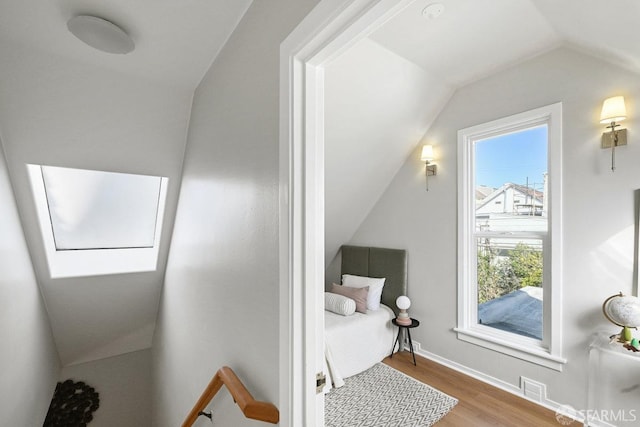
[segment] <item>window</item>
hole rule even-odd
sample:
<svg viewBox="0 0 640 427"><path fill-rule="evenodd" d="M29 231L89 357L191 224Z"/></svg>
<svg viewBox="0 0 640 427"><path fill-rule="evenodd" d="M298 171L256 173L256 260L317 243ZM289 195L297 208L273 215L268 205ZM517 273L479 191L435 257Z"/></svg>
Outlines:
<svg viewBox="0 0 640 427"><path fill-rule="evenodd" d="M565 362L561 355L561 302L561 233L560 229L561 135L561 105L559 103L458 131L459 157L459 244L458 275L459 301L457 334L459 339L559 370ZM479 188L495 188L493 192L481 200L476 197Z"/></svg>
<svg viewBox="0 0 640 427"><path fill-rule="evenodd" d="M53 278L149 271L156 270L158 247L168 179L161 177L56 167L40 165L29 165L28 167L50 272Z"/></svg>

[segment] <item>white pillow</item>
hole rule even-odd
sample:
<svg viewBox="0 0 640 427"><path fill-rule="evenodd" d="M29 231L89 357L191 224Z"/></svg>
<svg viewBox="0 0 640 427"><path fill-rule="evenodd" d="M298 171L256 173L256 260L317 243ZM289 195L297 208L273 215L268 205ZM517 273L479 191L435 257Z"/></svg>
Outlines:
<svg viewBox="0 0 640 427"><path fill-rule="evenodd" d="M325 293L325 310L327 310L340 315L347 316L354 314L356 310L356 302L352 299L342 295L326 292Z"/></svg>
<svg viewBox="0 0 640 427"><path fill-rule="evenodd" d="M368 277L343 274L342 277L342 285L346 286L359 288L369 286L369 291L367 299L367 309L374 311L380 309L380 302L385 280L385 278L372 278Z"/></svg>

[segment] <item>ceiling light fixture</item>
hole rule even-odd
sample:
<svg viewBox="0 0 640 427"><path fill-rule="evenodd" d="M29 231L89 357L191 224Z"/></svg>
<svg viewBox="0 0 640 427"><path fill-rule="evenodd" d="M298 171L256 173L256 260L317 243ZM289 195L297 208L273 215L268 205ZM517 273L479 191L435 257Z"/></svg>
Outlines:
<svg viewBox="0 0 640 427"><path fill-rule="evenodd" d="M107 20L94 16L84 15L80 15L71 18L67 24L69 31L86 44L94 48L108 53L119 54L125 54L134 50L135 46L134 42L128 34L121 28L115 24Z"/></svg>
<svg viewBox="0 0 640 427"><path fill-rule="evenodd" d="M444 11L445 7L442 3L433 3L428 5L423 9L422 13L423 17L427 18L428 19L435 19L439 17Z"/></svg>

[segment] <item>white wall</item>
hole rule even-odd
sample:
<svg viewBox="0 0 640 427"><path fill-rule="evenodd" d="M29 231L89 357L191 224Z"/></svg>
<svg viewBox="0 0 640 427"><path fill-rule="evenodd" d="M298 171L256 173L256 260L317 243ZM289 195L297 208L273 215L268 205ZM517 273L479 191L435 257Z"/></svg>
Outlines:
<svg viewBox="0 0 640 427"><path fill-rule="evenodd" d="M13 426L34 426L43 424L57 381L60 365L47 315L33 269L27 248L10 183L2 147L0 143L0 227L0 367L0 425Z"/></svg>
<svg viewBox="0 0 640 427"><path fill-rule="evenodd" d="M153 347L154 405L154 425L174 427L182 422L216 371L225 364L232 367L256 399L278 403L279 339L278 226L279 44L311 9L316 0L295 1L280 0L253 3L197 90L194 101L186 152L181 192ZM264 425L259 422L244 419L224 388L212 403L216 425Z"/></svg>
<svg viewBox="0 0 640 427"><path fill-rule="evenodd" d="M458 90L423 139L434 143L438 160L438 175L431 178L428 193L424 187L424 165L420 159L420 142L350 242L356 244L406 248L409 256L409 295L412 300L411 315L423 322L411 335L426 350L516 386L521 375L548 384L549 399L584 410L586 403L587 369L587 351L591 334L602 328L613 333L619 328L607 323L599 309L605 298L619 291L629 294L633 289L634 251L634 191L640 187L640 176L637 165L640 154L636 108L640 93L640 80L637 75L563 47ZM457 216L457 130L559 101L563 102L563 259L563 349L568 362L561 373L459 341L452 329L456 324ZM629 130L629 145L618 150L616 172L610 171L610 152L599 148L603 126L599 124L599 114L603 99L618 94L626 95L629 118L624 124Z"/></svg>
<svg viewBox="0 0 640 427"><path fill-rule="evenodd" d="M434 78L421 68L366 37L361 40L325 68L325 256L327 264L333 259L342 243L350 239L397 172L453 91L440 79Z"/></svg>
<svg viewBox="0 0 640 427"><path fill-rule="evenodd" d="M93 412L93 419L90 423L91 427L151 427L151 351L148 349L63 368L59 378L61 382L70 379L75 382L82 381L92 387L99 393L100 405L97 411Z"/></svg>
<svg viewBox="0 0 640 427"><path fill-rule="evenodd" d="M35 269L48 309L55 339L63 366L150 347L177 200L188 121L193 93L187 88L163 85L148 79L121 74L96 66L20 45L0 38L0 53L4 59L0 83L0 117L8 165L25 234ZM163 176L169 177L165 217L157 272L58 279L50 278L26 167L28 163Z"/></svg>

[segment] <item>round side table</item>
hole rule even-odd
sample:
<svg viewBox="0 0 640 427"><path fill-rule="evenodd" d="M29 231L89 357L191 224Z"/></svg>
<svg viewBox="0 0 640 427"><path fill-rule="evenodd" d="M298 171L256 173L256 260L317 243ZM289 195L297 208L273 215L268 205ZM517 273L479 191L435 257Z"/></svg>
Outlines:
<svg viewBox="0 0 640 427"><path fill-rule="evenodd" d="M402 330L406 330L409 345L411 354L412 354L414 367L416 364L415 354L414 352L410 330L419 326L421 322L411 317L411 325L406 325L398 324L395 317L392 321L393 324L398 327L398 333L392 349L390 357L392 358L397 344L398 346L398 351L400 351L401 347L399 338Z"/></svg>

